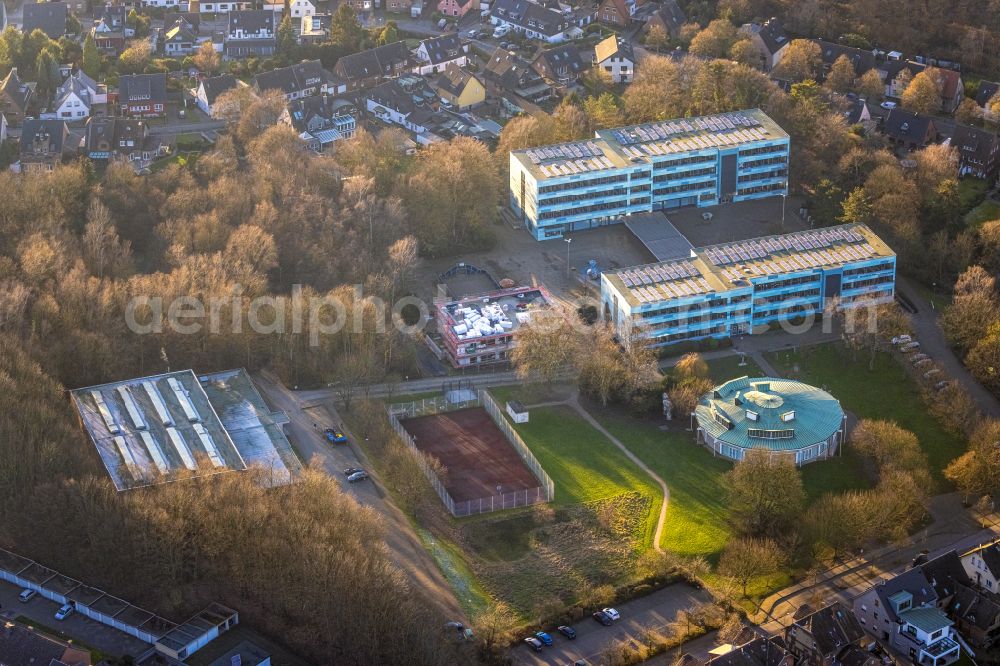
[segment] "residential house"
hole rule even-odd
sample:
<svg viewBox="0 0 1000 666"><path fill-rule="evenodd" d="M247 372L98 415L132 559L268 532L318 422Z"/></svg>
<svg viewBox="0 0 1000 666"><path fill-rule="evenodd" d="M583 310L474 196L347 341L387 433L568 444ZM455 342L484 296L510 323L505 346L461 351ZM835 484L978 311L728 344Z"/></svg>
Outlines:
<svg viewBox="0 0 1000 666"><path fill-rule="evenodd" d="M69 121L84 120L92 114L93 107L97 104L104 104L107 100L107 93L106 88L96 82L81 70L71 74L57 89L51 109L57 118Z"/></svg>
<svg viewBox="0 0 1000 666"><path fill-rule="evenodd" d="M177 8L180 3L178 0L142 0L136 4L143 6L162 8ZM190 5L194 7L197 3L197 0L191 0Z"/></svg>
<svg viewBox="0 0 1000 666"><path fill-rule="evenodd" d="M200 28L201 15L197 12L185 12L171 11L164 14L163 27L166 28L173 26L179 20L183 21L188 29L195 34L199 34Z"/></svg>
<svg viewBox="0 0 1000 666"><path fill-rule="evenodd" d="M531 106L552 97L552 89L533 68L514 53L497 47L483 70L483 77L488 96L501 102L509 113L513 115L530 110Z"/></svg>
<svg viewBox="0 0 1000 666"><path fill-rule="evenodd" d="M778 637L756 636L745 642L722 654L712 657L705 662L705 666L794 666L794 657L786 648L782 639Z"/></svg>
<svg viewBox="0 0 1000 666"><path fill-rule="evenodd" d="M260 73L253 78L251 84L256 92L260 93L266 90L280 90L285 97L289 101L322 93L338 94L345 91L347 85L335 79L331 73L324 69L319 60L305 60L290 66Z"/></svg>
<svg viewBox="0 0 1000 666"><path fill-rule="evenodd" d="M925 147L937 139L938 133L936 126L932 118L920 115L898 108L893 108L882 120L881 132L887 137L890 143L899 148L910 151Z"/></svg>
<svg viewBox="0 0 1000 666"><path fill-rule="evenodd" d="M358 13L371 12L376 5L377 4L375 0L344 0L343 4L348 5Z"/></svg>
<svg viewBox="0 0 1000 666"><path fill-rule="evenodd" d="M229 12L227 29L224 45L224 53L227 58L242 58L250 56L273 56L276 46L275 27L276 13L266 10L239 10Z"/></svg>
<svg viewBox="0 0 1000 666"><path fill-rule="evenodd" d="M559 43L567 38L566 31L569 26L566 19L561 11L540 5L528 0L495 0L491 9L490 20L491 24L497 27L505 27L530 39L535 39L549 43Z"/></svg>
<svg viewBox="0 0 1000 666"><path fill-rule="evenodd" d="M205 113L211 117L215 117L215 112L214 105L217 99L222 93L233 89L242 84L233 75L227 74L220 76L202 79L199 84L195 97L196 105Z"/></svg>
<svg viewBox="0 0 1000 666"><path fill-rule="evenodd" d="M956 631L972 645L978 648L989 648L995 644L1000 633L1000 601L996 594L958 583L956 592L945 608L946 612L955 622Z"/></svg>
<svg viewBox="0 0 1000 666"><path fill-rule="evenodd" d="M939 563L942 569L954 570L953 564L946 561L941 563L932 560L926 564L909 570L890 579L880 582L857 597L853 604L854 615L865 630L896 652L923 666L946 666L959 660L961 649L955 634L954 623L938 605L943 591L946 600L954 596L957 584L949 579L945 571L941 572L943 580L937 580ZM958 572L963 571L955 556ZM931 571L931 579L925 572Z"/></svg>
<svg viewBox="0 0 1000 666"><path fill-rule="evenodd" d="M123 30L119 28L114 28L110 22L103 18L96 21L91 30L91 34L94 38L95 44L100 52L110 55L119 55L125 48L126 39Z"/></svg>
<svg viewBox="0 0 1000 666"><path fill-rule="evenodd" d="M122 116L143 117L157 117L165 115L167 99L166 74L162 73L151 74L124 75L119 78L119 89L117 99L120 110Z"/></svg>
<svg viewBox="0 0 1000 666"><path fill-rule="evenodd" d="M30 103L33 97L33 88L21 80L16 67L10 71L0 84L0 113L4 114L11 127L20 127L28 112Z"/></svg>
<svg viewBox="0 0 1000 666"><path fill-rule="evenodd" d="M255 3L248 0L226 0L222 1L214 0L189 0L189 11L196 11L201 14L212 13L229 13L239 11L251 11Z"/></svg>
<svg viewBox="0 0 1000 666"><path fill-rule="evenodd" d="M412 94L404 89L398 80L390 80L378 85L365 93L366 110L384 122L398 125L418 135L418 141L420 141L419 135L426 133L426 124L433 112L432 108L425 102L418 102Z"/></svg>
<svg viewBox="0 0 1000 666"><path fill-rule="evenodd" d="M982 80L979 85L975 100L978 106L982 108L984 118L995 121L1000 114L1000 87L1000 83ZM996 103L998 111L993 111L991 107Z"/></svg>
<svg viewBox="0 0 1000 666"><path fill-rule="evenodd" d="M100 21L104 21L111 29L120 31L127 37L134 37L134 30L127 27L127 21L128 9L123 5L108 4L97 6L93 9L93 19L95 24Z"/></svg>
<svg viewBox="0 0 1000 666"><path fill-rule="evenodd" d="M960 558L962 565L974 586L996 593L1000 593L1000 540L996 540L972 549L962 554Z"/></svg>
<svg viewBox="0 0 1000 666"><path fill-rule="evenodd" d="M601 0L597 10L598 21L602 23L620 28L626 28L630 26L632 19L629 7L625 0Z"/></svg>
<svg viewBox="0 0 1000 666"><path fill-rule="evenodd" d="M836 601L827 607L795 617L793 623L786 628L784 636L786 648L795 656L795 666L840 666L846 664L854 666L881 666L881 661L867 650L872 641L851 611Z"/></svg>
<svg viewBox="0 0 1000 666"><path fill-rule="evenodd" d="M319 152L326 150L339 141L353 137L357 127L358 110L353 103L345 99L325 94L318 96L295 100L289 103L278 121L294 128L312 151Z"/></svg>
<svg viewBox="0 0 1000 666"><path fill-rule="evenodd" d="M24 121L21 129L19 162L14 164L14 169L22 172L29 171L51 171L63 160L64 152L70 149L69 132L67 124L64 120L31 118Z"/></svg>
<svg viewBox="0 0 1000 666"><path fill-rule="evenodd" d="M331 14L314 14L307 16L302 16L300 23L298 41L301 45L310 45L323 43L328 40L330 35Z"/></svg>
<svg viewBox="0 0 1000 666"><path fill-rule="evenodd" d="M876 59L873 51L843 45L818 39L811 40L819 46L824 70L828 71L841 56L845 56L853 65L856 76L860 77L866 72L876 67Z"/></svg>
<svg viewBox="0 0 1000 666"><path fill-rule="evenodd" d="M442 102L451 108L460 111L475 107L486 101L486 88L482 81L473 74L460 68L456 65L450 64L443 73L439 75L432 85Z"/></svg>
<svg viewBox="0 0 1000 666"><path fill-rule="evenodd" d="M681 27L687 22L687 18L685 14L678 4L676 0L664 0L660 5L648 18L642 30L644 35L654 26L660 26L670 38L678 38Z"/></svg>
<svg viewBox="0 0 1000 666"><path fill-rule="evenodd" d="M445 16L460 17L464 16L471 9L479 10L481 3L474 0L440 0L437 4L437 11Z"/></svg>
<svg viewBox="0 0 1000 666"><path fill-rule="evenodd" d="M410 68L410 53L403 41L399 41L370 49L342 57L338 60L334 68L334 74L343 79L346 83L348 90L353 90L374 85L385 79L397 77Z"/></svg>
<svg viewBox="0 0 1000 666"><path fill-rule="evenodd" d="M590 53L584 53L580 47L573 43L568 43L540 51L532 63L532 68L550 84L554 86L567 87L575 85L577 81L592 65L593 58Z"/></svg>
<svg viewBox="0 0 1000 666"><path fill-rule="evenodd" d="M99 161L121 160L130 162L140 168L148 165L151 161L168 153L168 147L160 138L149 133L148 125L144 120L120 118L93 118L88 121L82 145L82 153L92 160Z"/></svg>
<svg viewBox="0 0 1000 666"><path fill-rule="evenodd" d="M0 626L0 655L3 655L4 663L13 666L20 666L34 664L41 666L90 664L91 660L89 652L29 628L6 622Z"/></svg>
<svg viewBox="0 0 1000 666"><path fill-rule="evenodd" d="M606 72L614 83L629 83L634 79L636 60L631 42L616 35L611 35L595 45L594 56L594 65Z"/></svg>
<svg viewBox="0 0 1000 666"><path fill-rule="evenodd" d="M415 58L418 62L413 71L422 75L426 75L444 72L447 66L451 64L463 67L467 64L467 46L463 44L457 33L449 33L436 37L422 40L414 52Z"/></svg>
<svg viewBox="0 0 1000 666"><path fill-rule="evenodd" d="M762 59L765 71L771 71L779 64L790 42L791 41L777 18L771 18L762 24L752 23L744 24L740 30L750 38L752 44Z"/></svg>
<svg viewBox="0 0 1000 666"><path fill-rule="evenodd" d="M885 85L885 96L899 98L912 78L925 69L925 65L913 61L888 59L878 64L877 70Z"/></svg>
<svg viewBox="0 0 1000 666"><path fill-rule="evenodd" d="M409 13L412 6L412 0L384 0L385 7L386 11L393 13Z"/></svg>
<svg viewBox="0 0 1000 666"><path fill-rule="evenodd" d="M57 40L66 33L66 24L68 13L67 2L56 1L58 2L26 3L22 6L22 31L27 36L36 29L41 29L50 39Z"/></svg>
<svg viewBox="0 0 1000 666"><path fill-rule="evenodd" d="M290 0L289 8L290 14L293 20L315 15L317 12L316 7L311 0Z"/></svg>
<svg viewBox="0 0 1000 666"><path fill-rule="evenodd" d="M936 77L941 93L941 110L945 113L951 114L955 112L964 98L964 83L960 73L950 69L934 68L933 71Z"/></svg>
<svg viewBox="0 0 1000 666"><path fill-rule="evenodd" d="M872 130L875 124L866 100L855 97L848 100L848 105L847 109L844 113L848 125L861 125L868 131Z"/></svg>
<svg viewBox="0 0 1000 666"><path fill-rule="evenodd" d="M963 125L956 125L951 140L951 145L957 150L959 159L959 176L971 176L982 179L992 180L996 177L1000 163L1000 138L995 133L981 129ZM999 593L1000 590L993 590Z"/></svg>
<svg viewBox="0 0 1000 666"><path fill-rule="evenodd" d="M170 27L164 28L158 42L160 51L167 57L181 57L195 53L200 47L197 31L193 30L186 20L178 18Z"/></svg>

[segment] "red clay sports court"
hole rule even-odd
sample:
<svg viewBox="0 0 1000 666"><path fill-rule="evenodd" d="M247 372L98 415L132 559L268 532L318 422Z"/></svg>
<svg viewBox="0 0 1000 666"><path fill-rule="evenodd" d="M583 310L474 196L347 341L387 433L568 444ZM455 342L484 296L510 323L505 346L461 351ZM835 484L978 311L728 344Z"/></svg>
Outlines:
<svg viewBox="0 0 1000 666"><path fill-rule="evenodd" d="M437 458L447 469L446 490L457 503L497 495L497 485L501 486L503 493L536 488L540 483L483 407L475 407L454 411L400 420L401 424L414 439L418 449Z"/></svg>

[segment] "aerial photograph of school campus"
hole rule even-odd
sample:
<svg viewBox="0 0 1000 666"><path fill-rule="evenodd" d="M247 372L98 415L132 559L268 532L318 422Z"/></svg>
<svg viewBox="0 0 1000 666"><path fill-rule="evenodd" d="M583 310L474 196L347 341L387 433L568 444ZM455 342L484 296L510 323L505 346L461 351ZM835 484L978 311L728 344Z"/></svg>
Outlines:
<svg viewBox="0 0 1000 666"><path fill-rule="evenodd" d="M984 666L1000 663L1000 87L1000 0L332 0L0 0L0 666Z"/></svg>

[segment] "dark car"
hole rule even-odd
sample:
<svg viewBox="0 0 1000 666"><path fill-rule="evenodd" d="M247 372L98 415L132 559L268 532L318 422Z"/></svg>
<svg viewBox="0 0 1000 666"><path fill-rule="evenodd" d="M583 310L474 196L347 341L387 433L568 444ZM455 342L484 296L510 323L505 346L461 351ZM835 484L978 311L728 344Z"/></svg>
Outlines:
<svg viewBox="0 0 1000 666"><path fill-rule="evenodd" d="M553 645L553 640L551 636L547 632L543 631L539 631L535 633L535 637L547 646Z"/></svg>
<svg viewBox="0 0 1000 666"><path fill-rule="evenodd" d="M557 628L559 632L569 639L575 639L577 635L576 631L571 627L564 625L562 625Z"/></svg>
<svg viewBox="0 0 1000 666"><path fill-rule="evenodd" d="M343 474L346 476L350 476L358 472L364 471L360 468L353 467L349 467L343 470Z"/></svg>
<svg viewBox="0 0 1000 666"><path fill-rule="evenodd" d="M609 615L603 611L597 611L592 614L592 617L597 621L604 626L610 626L614 623Z"/></svg>
<svg viewBox="0 0 1000 666"><path fill-rule="evenodd" d="M543 643L537 637L531 636L524 639L524 641L533 651L540 652L543 648Z"/></svg>
<svg viewBox="0 0 1000 666"><path fill-rule="evenodd" d="M332 443L347 443L348 440L346 436L339 430L328 428L324 430L324 435L327 440Z"/></svg>

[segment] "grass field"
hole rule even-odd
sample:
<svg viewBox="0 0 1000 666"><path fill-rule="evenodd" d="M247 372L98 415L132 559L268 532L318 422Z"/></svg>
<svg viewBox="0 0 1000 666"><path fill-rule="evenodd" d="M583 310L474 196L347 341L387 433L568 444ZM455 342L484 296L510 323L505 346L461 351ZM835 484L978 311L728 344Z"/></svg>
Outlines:
<svg viewBox="0 0 1000 666"><path fill-rule="evenodd" d="M653 499L648 514L642 522L643 543L650 544L660 504L661 492L650 477L632 462L604 436L584 421L569 407L557 406L530 410L530 423L515 425L516 429L554 482L556 490L554 506L562 506L604 499L635 491Z"/></svg>
<svg viewBox="0 0 1000 666"><path fill-rule="evenodd" d="M1000 219L1000 203L990 200L983 202L966 214L965 219L966 228L977 229L982 226L985 222Z"/></svg>
<svg viewBox="0 0 1000 666"><path fill-rule="evenodd" d="M740 365L741 358L739 354L730 355L706 361L709 367L709 372L713 381L721 383L727 380L743 376L755 377L764 375L763 371L750 356L746 356L744 361L745 365Z"/></svg>
<svg viewBox="0 0 1000 666"><path fill-rule="evenodd" d="M784 374L826 389L839 399L845 409L860 418L885 419L892 420L916 434L927 457L934 477L943 484L941 472L948 463L963 452L964 446L961 438L945 430L924 406L913 381L896 360L886 353L878 354L873 371L868 370L866 353L855 354L839 345L824 345L795 352L783 351L769 355L768 360ZM850 481L848 469L842 471L843 481ZM845 454L844 461L851 457Z"/></svg>

